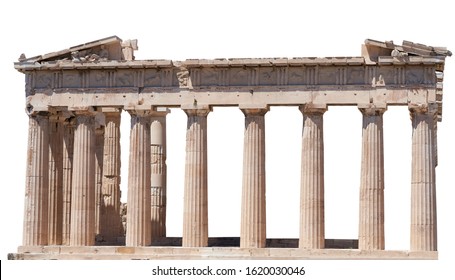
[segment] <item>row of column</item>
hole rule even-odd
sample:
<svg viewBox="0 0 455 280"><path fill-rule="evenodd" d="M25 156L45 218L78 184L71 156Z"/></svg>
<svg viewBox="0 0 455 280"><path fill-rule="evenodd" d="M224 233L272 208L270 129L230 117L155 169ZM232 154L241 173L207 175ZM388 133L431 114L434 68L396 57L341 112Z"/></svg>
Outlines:
<svg viewBox="0 0 455 280"><path fill-rule="evenodd" d="M42 245L63 245L80 246L95 245L95 236L111 245L124 235L120 214L120 108L103 108L101 113L90 110L70 112L40 112L29 116L29 131L24 220L23 244L27 246ZM148 235L165 236L165 182L165 134L165 114L160 113L153 125L155 133L154 141L148 141L148 151L155 151L148 156L149 170L154 170L153 174L154 182L151 190L148 182L149 205L148 212L149 221L159 225ZM141 187L134 179L136 167L130 177L130 189L137 190ZM135 203L131 203L131 221L138 217ZM132 129L132 141L137 138ZM137 149L142 149L142 147L131 146ZM135 157L130 159L136 164ZM130 197L135 198L134 191ZM133 117L132 123L138 119ZM131 228L135 230L133 222ZM132 117L137 115L132 112ZM149 161L152 157L154 162Z"/></svg>
<svg viewBox="0 0 455 280"><path fill-rule="evenodd" d="M64 209L62 217L62 238L70 240L69 245L78 246L94 245L96 231L102 232L103 228L113 228L115 213L119 213L120 182L119 109L112 112L105 111L104 149L102 161L96 159L95 117L89 112L75 112L76 120L74 132L71 124L65 125L61 135L48 127L54 123L44 114L30 115L29 145L24 226L24 245L39 245L52 244L55 217L60 216L47 204L57 205L55 182L60 175L63 182L63 206L55 208L71 209L71 218ZM149 246L154 237L165 236L165 188L166 184L165 149L165 117L168 111L145 110L141 111L131 111L131 127L128 184L128 201L126 246ZM435 188L435 140L434 109L430 106L410 106L413 132L412 149L411 234L411 251L437 251ZM359 250L384 250L384 185L383 114L387 108L368 105L359 107L363 116L361 180L360 189ZM326 107L309 104L299 107L303 114L301 188L301 205L299 247L311 249L324 248L324 166L323 117ZM245 116L241 233L241 248L265 248L266 236L265 155L265 115L269 107L257 108L240 107ZM207 156L207 117L212 108L208 106L182 107L188 117L187 127L184 196L184 220L182 246L187 247L203 247L208 245ZM95 184L100 181L101 195L99 201L105 206L99 214L95 214ZM52 144L55 139L62 139L63 154L53 153L52 149L60 144ZM95 177L97 161L103 163L101 180L91 180ZM62 172L54 171L59 156L63 159ZM68 151L73 145L74 153ZM98 216L100 223L94 223ZM68 174L72 169L72 179Z"/></svg>

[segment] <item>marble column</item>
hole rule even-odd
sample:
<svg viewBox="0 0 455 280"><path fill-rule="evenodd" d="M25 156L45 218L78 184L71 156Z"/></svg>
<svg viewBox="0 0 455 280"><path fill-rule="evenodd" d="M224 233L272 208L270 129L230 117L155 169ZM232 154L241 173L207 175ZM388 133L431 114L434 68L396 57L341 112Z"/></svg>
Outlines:
<svg viewBox="0 0 455 280"><path fill-rule="evenodd" d="M91 110L85 111L76 111L76 126L74 134L73 155L72 193L71 196L71 214L70 237L70 246L91 246L95 244L95 129L94 125L95 121L94 114Z"/></svg>
<svg viewBox="0 0 455 280"><path fill-rule="evenodd" d="M323 115L327 109L325 105L317 107L313 105L305 105L300 107L303 117L302 145L301 164L301 182L300 205L300 229L299 248L310 249L322 249L325 247L324 190L324 152L323 129Z"/></svg>
<svg viewBox="0 0 455 280"><path fill-rule="evenodd" d="M97 241L105 241L104 237L101 233L100 229L101 219L101 214L103 206L102 190L103 170L103 165L104 143L104 125L105 124L101 125L96 122L95 127L95 232Z"/></svg>
<svg viewBox="0 0 455 280"><path fill-rule="evenodd" d="M151 244L151 224L150 209L151 205L150 196L150 182L151 178L150 153L150 111L129 111L131 118L130 145L128 184L128 194L127 201L128 205L127 218L126 246L147 246Z"/></svg>
<svg viewBox="0 0 455 280"><path fill-rule="evenodd" d="M120 169L121 165L120 156L121 152L120 145L120 132L121 110L116 108L103 108L103 112L105 117L104 140L103 170L102 185L102 203L100 225L100 233L106 242L111 243L115 243L118 237L123 236L122 225L120 213L121 198L120 185L121 178L120 175Z"/></svg>
<svg viewBox="0 0 455 280"><path fill-rule="evenodd" d="M166 108L158 108L152 113L151 124L151 224L151 234L152 242L158 238L166 236L166 116L170 111Z"/></svg>
<svg viewBox="0 0 455 280"><path fill-rule="evenodd" d="M424 106L409 106L412 120L412 166L411 189L411 251L437 251L437 230L436 207L435 162L436 158L434 154L436 150L434 141L435 137L434 122L434 116L437 111L432 105Z"/></svg>
<svg viewBox="0 0 455 280"><path fill-rule="evenodd" d="M242 248L264 248L266 245L266 185L265 162L265 115L268 110L268 107L260 108L244 108L240 107L245 116L244 146L243 161L243 173L242 192L240 246Z"/></svg>
<svg viewBox="0 0 455 280"><path fill-rule="evenodd" d="M384 250L385 246L384 229L384 155L383 132L383 114L386 109L385 105L381 108L368 106L360 107L359 108L363 115L362 146L361 176L360 189L359 222L359 250Z"/></svg>
<svg viewBox="0 0 455 280"><path fill-rule="evenodd" d="M190 108L182 107L187 115L186 152L184 194L184 211L183 232L182 247L203 247L208 246L208 202L207 163L207 116L211 109L207 106L201 106L197 108L189 107Z"/></svg>
<svg viewBox="0 0 455 280"><path fill-rule="evenodd" d="M48 213L48 225L49 223L48 236L49 240L48 245L62 245L63 208L63 122L64 120L62 115L58 113L50 115L49 122L49 193L48 204L49 208Z"/></svg>
<svg viewBox="0 0 455 280"><path fill-rule="evenodd" d="M75 118L69 118L64 122L63 145L63 187L63 200L62 235L62 245L70 245L70 235L71 213L71 193L72 177L73 155L74 130L75 126Z"/></svg>
<svg viewBox="0 0 455 280"><path fill-rule="evenodd" d="M26 246L48 245L48 216L49 158L49 118L45 112L29 116L29 123L28 146L25 196L24 211L23 238L23 245Z"/></svg>

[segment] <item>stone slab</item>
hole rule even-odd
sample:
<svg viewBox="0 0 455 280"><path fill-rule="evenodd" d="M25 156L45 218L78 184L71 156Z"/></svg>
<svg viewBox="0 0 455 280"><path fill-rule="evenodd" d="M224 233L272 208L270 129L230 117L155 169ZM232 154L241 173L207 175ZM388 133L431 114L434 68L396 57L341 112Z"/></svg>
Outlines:
<svg viewBox="0 0 455 280"><path fill-rule="evenodd" d="M257 248L253 249L224 247L207 247L193 248L171 247L135 247L113 246L87 246L81 247L59 246L22 246L18 248L18 253L14 253L8 254L8 260L131 260L135 259L154 260L213 260L217 259L234 260L297 260L301 259L314 260L430 260L438 260L438 251L419 252L415 251L394 251L390 250L378 251L368 251L353 249L316 249L312 250L293 248Z"/></svg>

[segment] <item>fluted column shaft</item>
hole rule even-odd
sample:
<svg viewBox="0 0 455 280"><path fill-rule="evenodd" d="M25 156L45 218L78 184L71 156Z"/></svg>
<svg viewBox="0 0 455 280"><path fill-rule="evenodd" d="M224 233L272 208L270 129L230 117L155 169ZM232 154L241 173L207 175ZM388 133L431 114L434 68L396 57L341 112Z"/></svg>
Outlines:
<svg viewBox="0 0 455 280"><path fill-rule="evenodd" d="M411 251L437 251L437 230L436 207L435 162L435 138L434 121L435 109L431 107L410 107L412 120L412 161L411 194Z"/></svg>
<svg viewBox="0 0 455 280"><path fill-rule="evenodd" d="M70 246L90 246L95 244L95 143L94 114L90 111L76 111L76 126L74 134L74 144L72 184L71 209L70 242Z"/></svg>
<svg viewBox="0 0 455 280"><path fill-rule="evenodd" d="M302 166L301 173L300 215L300 232L299 247L307 249L323 249L325 245L324 194L324 153L323 130L323 115L326 110L326 106L319 108L306 105L299 107L303 114L302 149L301 162Z"/></svg>
<svg viewBox="0 0 455 280"><path fill-rule="evenodd" d="M264 248L266 244L266 209L265 152L265 122L264 117L268 109L264 108L262 109L241 109L245 116L244 146L243 163L243 173L242 200L241 211L242 215L241 219L240 248Z"/></svg>
<svg viewBox="0 0 455 280"><path fill-rule="evenodd" d="M30 246L47 245L48 241L48 214L49 154L49 122L48 115L29 115L29 122L28 146L27 161L27 166L24 211L23 238L23 246Z"/></svg>
<svg viewBox="0 0 455 280"><path fill-rule="evenodd" d="M151 205L150 196L150 140L150 116L148 111L130 111L131 117L130 146L128 184L128 193L127 204L128 202L127 221L126 246L147 246L151 244L151 226L150 209Z"/></svg>
<svg viewBox="0 0 455 280"><path fill-rule="evenodd" d="M164 110L154 112L151 121L151 221L152 225L151 226L152 242L157 238L166 236L166 116L169 111L166 109Z"/></svg>
<svg viewBox="0 0 455 280"><path fill-rule="evenodd" d="M63 201L62 234L62 245L70 245L70 235L71 213L71 195L73 156L74 129L75 125L75 119L71 118L64 122L63 145L63 157L63 193L62 197Z"/></svg>
<svg viewBox="0 0 455 280"><path fill-rule="evenodd" d="M207 159L207 116L211 109L205 107L194 109L183 109L188 117L187 123L186 144L185 178L184 189L184 214L182 247L203 247L208 246L208 212Z"/></svg>
<svg viewBox="0 0 455 280"><path fill-rule="evenodd" d="M120 109L110 108L110 109L104 107L103 112L105 116L104 141L103 170L101 196L102 194L102 203L100 225L100 233L106 242L115 242L117 237L122 237L122 225L120 213L120 200L121 196L120 187L120 180L121 182L120 171L121 164L120 157L121 152L120 145L120 131L121 113Z"/></svg>
<svg viewBox="0 0 455 280"><path fill-rule="evenodd" d="M359 224L359 250L384 250L385 246L384 229L384 156L383 133L383 114L386 108L359 108L363 115L362 146L361 176L360 189Z"/></svg>
<svg viewBox="0 0 455 280"><path fill-rule="evenodd" d="M49 129L49 196L48 200L49 208L48 212L49 216L48 221L49 224L48 235L49 240L48 245L62 245L63 199L63 120L62 116L58 114L54 114L50 116Z"/></svg>
<svg viewBox="0 0 455 280"><path fill-rule="evenodd" d="M100 230L101 226L100 227L101 221L101 214L103 206L102 193L103 168L104 141L104 126L96 124L95 133L95 233L100 240L104 240Z"/></svg>

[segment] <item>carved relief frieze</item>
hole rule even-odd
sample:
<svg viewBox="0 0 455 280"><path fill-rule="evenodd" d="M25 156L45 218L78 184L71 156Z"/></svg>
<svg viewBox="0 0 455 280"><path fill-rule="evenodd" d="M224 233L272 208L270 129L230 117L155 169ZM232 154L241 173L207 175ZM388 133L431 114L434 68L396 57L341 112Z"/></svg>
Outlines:
<svg viewBox="0 0 455 280"><path fill-rule="evenodd" d="M35 87L38 88L42 89L45 88L52 88L53 82L53 74L49 72L36 72L36 78Z"/></svg>
<svg viewBox="0 0 455 280"><path fill-rule="evenodd" d="M144 87L160 87L161 85L161 72L156 69L146 69L144 72Z"/></svg>
<svg viewBox="0 0 455 280"><path fill-rule="evenodd" d="M231 86L241 86L248 85L249 78L248 71L246 68L239 68L235 67L237 68L231 68L230 83Z"/></svg>
<svg viewBox="0 0 455 280"><path fill-rule="evenodd" d="M214 68L202 68L200 72L200 77L199 82L201 85L202 86L216 86L220 85L219 83L219 79L218 74L219 70Z"/></svg>
<svg viewBox="0 0 455 280"><path fill-rule="evenodd" d="M63 83L62 87L65 88L77 88L82 87L80 71L76 70L65 70L63 73Z"/></svg>
<svg viewBox="0 0 455 280"><path fill-rule="evenodd" d="M346 68L346 84L351 85L355 85L370 84L371 86L371 82L369 83L365 81L365 73L364 75L365 70L364 67L360 66L351 66L353 67Z"/></svg>
<svg viewBox="0 0 455 280"><path fill-rule="evenodd" d="M107 86L106 79L107 72L105 71L91 71L90 76L90 86L94 88L100 88L105 87Z"/></svg>
<svg viewBox="0 0 455 280"><path fill-rule="evenodd" d="M287 80L289 85L297 85L301 84L303 83L301 82L306 80L306 72L304 67L289 67L288 70Z"/></svg>
<svg viewBox="0 0 455 280"><path fill-rule="evenodd" d="M116 84L116 86L121 87L134 87L135 76L135 72L131 70L124 70L122 69L117 71Z"/></svg>
<svg viewBox="0 0 455 280"><path fill-rule="evenodd" d="M277 84L277 78L276 71L274 67L260 67L256 69L259 71L259 83L260 85L269 86L273 86Z"/></svg>

